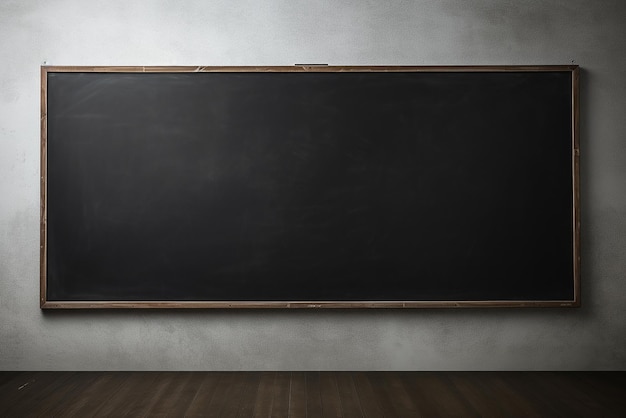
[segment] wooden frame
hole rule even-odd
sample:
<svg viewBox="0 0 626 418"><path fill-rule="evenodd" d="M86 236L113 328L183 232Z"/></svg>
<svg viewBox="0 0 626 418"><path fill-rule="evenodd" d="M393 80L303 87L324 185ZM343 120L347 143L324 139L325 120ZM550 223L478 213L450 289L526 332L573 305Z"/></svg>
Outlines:
<svg viewBox="0 0 626 418"><path fill-rule="evenodd" d="M531 307L579 307L581 302L580 267L580 186L579 163L580 156L579 137L579 67L575 65L533 66L341 66L298 65L294 66L253 66L243 67L223 66L219 67L203 66L41 66L41 124L40 225L40 305L41 309L164 308L182 309L195 308L406 308ZM572 172L573 222L574 298L570 301L495 301L372 301L235 301L229 302L213 301L47 301L47 133L47 75L53 72L82 72L105 73L109 72L152 73L229 72L552 72L571 72L572 122Z"/></svg>

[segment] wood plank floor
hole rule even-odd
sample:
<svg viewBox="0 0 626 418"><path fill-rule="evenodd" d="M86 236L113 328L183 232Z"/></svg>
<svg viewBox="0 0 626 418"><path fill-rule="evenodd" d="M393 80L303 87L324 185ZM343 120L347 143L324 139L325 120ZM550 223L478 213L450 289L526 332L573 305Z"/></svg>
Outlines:
<svg viewBox="0 0 626 418"><path fill-rule="evenodd" d="M626 417L626 372L0 372L0 417L90 417L94 416L125 417L301 417L537 417Z"/></svg>

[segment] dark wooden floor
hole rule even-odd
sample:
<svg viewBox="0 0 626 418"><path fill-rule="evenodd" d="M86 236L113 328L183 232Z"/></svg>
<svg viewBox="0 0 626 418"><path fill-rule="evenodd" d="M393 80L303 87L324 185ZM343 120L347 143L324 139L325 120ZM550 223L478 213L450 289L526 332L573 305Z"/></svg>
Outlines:
<svg viewBox="0 0 626 418"><path fill-rule="evenodd" d="M318 417L617 417L626 417L626 373L621 372L95 372L0 372L0 417L40 416L45 417L89 417L93 416L128 417Z"/></svg>

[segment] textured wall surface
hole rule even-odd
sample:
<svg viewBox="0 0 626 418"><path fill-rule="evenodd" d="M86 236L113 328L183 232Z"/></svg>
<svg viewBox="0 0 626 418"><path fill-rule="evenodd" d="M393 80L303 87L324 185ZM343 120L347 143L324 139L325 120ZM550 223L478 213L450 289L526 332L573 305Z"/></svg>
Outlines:
<svg viewBox="0 0 626 418"><path fill-rule="evenodd" d="M162 0L97 2L82 0L1 0L0 15L0 370L304 370L575 370L626 369L626 318L623 299L626 294L626 31L626 3L621 0L590 1L586 0L389 0L271 0L260 2L240 0ZM399 64L579 64L582 68L581 124L583 307L579 309L442 310L394 311L214 311L42 312L39 308L39 65L273 65L321 62L339 65Z"/></svg>

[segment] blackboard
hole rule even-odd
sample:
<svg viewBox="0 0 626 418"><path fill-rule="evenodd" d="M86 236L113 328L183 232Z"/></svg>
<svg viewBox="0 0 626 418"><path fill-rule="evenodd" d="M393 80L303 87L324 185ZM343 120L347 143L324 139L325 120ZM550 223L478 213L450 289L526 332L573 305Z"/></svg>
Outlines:
<svg viewBox="0 0 626 418"><path fill-rule="evenodd" d="M293 67L42 67L41 215L41 304L42 308L340 307L570 306L579 306L580 268L578 150L578 66L494 67Z"/></svg>

